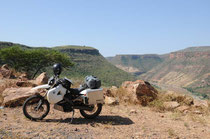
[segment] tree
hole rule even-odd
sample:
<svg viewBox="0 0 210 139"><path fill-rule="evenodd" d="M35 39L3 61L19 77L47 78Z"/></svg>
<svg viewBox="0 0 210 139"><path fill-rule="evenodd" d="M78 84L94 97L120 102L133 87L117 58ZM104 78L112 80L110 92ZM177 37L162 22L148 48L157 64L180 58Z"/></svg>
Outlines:
<svg viewBox="0 0 210 139"><path fill-rule="evenodd" d="M12 47L8 48L0 49L0 58L3 63L7 63L8 65L12 67L18 71L22 71L27 73L29 77L30 78L34 78L37 74L38 72L47 67L51 66L55 63L61 63L64 68L67 68L74 65L73 64L71 61L69 56L68 55L52 49L43 48L33 49L23 49L19 47Z"/></svg>

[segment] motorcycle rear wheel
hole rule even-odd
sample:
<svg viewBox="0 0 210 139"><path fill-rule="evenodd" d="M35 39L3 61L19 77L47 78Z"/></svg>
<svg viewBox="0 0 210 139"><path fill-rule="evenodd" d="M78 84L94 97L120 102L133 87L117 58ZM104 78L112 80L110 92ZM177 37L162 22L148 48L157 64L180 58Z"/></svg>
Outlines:
<svg viewBox="0 0 210 139"><path fill-rule="evenodd" d="M35 96L32 96L27 99L26 100L23 105L23 112L26 117L27 118L34 121L41 120L46 117L49 112L50 108L49 102L42 97L43 96L37 95L33 95Z"/></svg>
<svg viewBox="0 0 210 139"><path fill-rule="evenodd" d="M92 119L98 116L100 113L102 109L102 104L98 104L94 105L92 110L91 111L85 110L80 110L81 115L85 118L90 119Z"/></svg>

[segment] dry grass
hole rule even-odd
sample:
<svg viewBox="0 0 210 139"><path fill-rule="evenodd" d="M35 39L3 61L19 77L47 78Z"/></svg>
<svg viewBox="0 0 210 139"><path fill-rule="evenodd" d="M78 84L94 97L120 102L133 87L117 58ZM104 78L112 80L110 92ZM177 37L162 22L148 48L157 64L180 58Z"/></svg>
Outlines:
<svg viewBox="0 0 210 139"><path fill-rule="evenodd" d="M182 120L182 116L183 116L181 112L173 112L170 116L172 120Z"/></svg>
<svg viewBox="0 0 210 139"><path fill-rule="evenodd" d="M188 123L186 122L185 121L184 125L189 131L190 127Z"/></svg>
<svg viewBox="0 0 210 139"><path fill-rule="evenodd" d="M193 98L189 96L179 94L175 93L165 93L167 94L160 93L159 98L166 102L167 101L175 101L182 105L188 105L189 106L193 104Z"/></svg>
<svg viewBox="0 0 210 139"><path fill-rule="evenodd" d="M189 115L190 119L194 122L197 122L203 125L206 125L207 123L206 119L204 119L206 118L200 115L192 114Z"/></svg>
<svg viewBox="0 0 210 139"><path fill-rule="evenodd" d="M163 104L164 104L164 102L176 101L177 102L182 106L183 105L191 106L193 103L193 98L189 96L177 94L175 93L162 93L160 92L155 100L149 103L149 106L153 108L153 110L154 110L158 112L173 111L173 109L169 110L166 109Z"/></svg>
<svg viewBox="0 0 210 139"><path fill-rule="evenodd" d="M157 112L165 112L166 110L166 109L163 104L165 102L161 99L156 99L148 104L150 105L148 106L152 107L153 110Z"/></svg>
<svg viewBox="0 0 210 139"><path fill-rule="evenodd" d="M117 89L117 91L116 89L114 93L112 93L113 97L118 98L118 99L121 104L132 105L140 104L139 101L138 102L136 98L135 100L135 95L131 96L133 95L124 89L124 88L121 87Z"/></svg>
<svg viewBox="0 0 210 139"><path fill-rule="evenodd" d="M169 136L172 137L177 137L177 136L174 130L170 128L169 127L168 132Z"/></svg>

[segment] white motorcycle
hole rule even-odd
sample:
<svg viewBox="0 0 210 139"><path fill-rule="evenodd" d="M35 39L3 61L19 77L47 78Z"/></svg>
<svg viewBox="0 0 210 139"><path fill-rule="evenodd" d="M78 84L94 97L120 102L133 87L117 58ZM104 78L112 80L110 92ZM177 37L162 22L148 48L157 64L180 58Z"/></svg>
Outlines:
<svg viewBox="0 0 210 139"><path fill-rule="evenodd" d="M82 116L85 118L91 119L97 117L100 113L102 109L102 105L104 104L103 90L104 89L100 88L101 84L100 80L99 80L95 77L91 76L87 76L85 80L85 84L84 84L79 88L71 88L72 83L73 84L71 80L67 78L59 79L59 76L61 72L61 65L56 63L53 67L54 73L55 75L49 79L48 84L42 85L36 87L32 89L45 89L47 90L44 96L37 94L30 97L24 102L23 108L23 112L24 114L28 119L36 121L37 120L41 120L46 117L50 110L50 104L54 104L54 109L65 112L73 112L72 118L71 121L72 122L74 114L74 109L79 109Z"/></svg>

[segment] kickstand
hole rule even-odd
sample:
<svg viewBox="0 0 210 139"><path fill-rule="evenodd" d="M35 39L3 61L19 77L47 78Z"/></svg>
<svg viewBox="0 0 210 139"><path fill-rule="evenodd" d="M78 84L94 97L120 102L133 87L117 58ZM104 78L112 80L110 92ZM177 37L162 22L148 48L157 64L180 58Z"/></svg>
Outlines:
<svg viewBox="0 0 210 139"><path fill-rule="evenodd" d="M75 112L73 108L73 110L72 117L70 123L74 122L73 121Z"/></svg>

